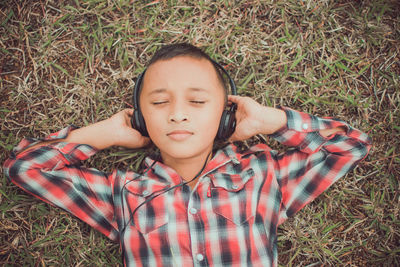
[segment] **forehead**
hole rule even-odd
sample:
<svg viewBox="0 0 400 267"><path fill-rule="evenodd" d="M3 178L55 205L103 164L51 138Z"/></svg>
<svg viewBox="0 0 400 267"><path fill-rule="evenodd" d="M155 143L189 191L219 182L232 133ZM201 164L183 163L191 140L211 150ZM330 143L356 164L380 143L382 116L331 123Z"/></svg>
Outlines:
<svg viewBox="0 0 400 267"><path fill-rule="evenodd" d="M158 61L149 66L143 78L142 90L144 91L150 89L161 89L159 88L167 89L170 87L183 87L187 86L197 88L207 87L208 88L222 87L223 86L220 82L214 65L206 59L187 56L179 56L171 59L163 60Z"/></svg>

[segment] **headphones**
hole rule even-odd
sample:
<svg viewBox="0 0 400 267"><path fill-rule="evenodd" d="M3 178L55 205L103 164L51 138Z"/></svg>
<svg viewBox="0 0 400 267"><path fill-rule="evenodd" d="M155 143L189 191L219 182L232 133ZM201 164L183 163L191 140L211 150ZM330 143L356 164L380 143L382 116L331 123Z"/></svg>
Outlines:
<svg viewBox="0 0 400 267"><path fill-rule="evenodd" d="M146 69L138 77L134 87L133 96L133 101L134 113L131 120L132 127L138 131L144 136L149 137L144 118L140 109L139 99L141 86ZM225 107L223 112L221 118L218 130L216 137L217 140L227 140L233 133L236 127L236 122L235 113L237 109L237 105L233 102L229 107ZM233 80L229 75L225 68L215 61L211 60L212 63L219 69L228 77L232 95L236 95L237 91L236 86Z"/></svg>

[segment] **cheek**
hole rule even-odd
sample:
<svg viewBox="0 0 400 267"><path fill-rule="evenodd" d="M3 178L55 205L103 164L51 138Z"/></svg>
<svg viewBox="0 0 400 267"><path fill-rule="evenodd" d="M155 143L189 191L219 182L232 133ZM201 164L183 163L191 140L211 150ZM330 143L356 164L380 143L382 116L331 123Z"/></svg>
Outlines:
<svg viewBox="0 0 400 267"><path fill-rule="evenodd" d="M219 126L222 113L222 108L218 107L213 107L215 108L206 109L203 111L198 113L196 117L198 118L194 119L194 123L198 122L197 123L206 129L205 133L213 134L217 131Z"/></svg>
<svg viewBox="0 0 400 267"><path fill-rule="evenodd" d="M162 127L163 123L166 119L164 115L164 113L152 110L150 111L145 110L146 114L145 112L146 115L143 114L144 119L146 124L147 129L149 132L153 132Z"/></svg>

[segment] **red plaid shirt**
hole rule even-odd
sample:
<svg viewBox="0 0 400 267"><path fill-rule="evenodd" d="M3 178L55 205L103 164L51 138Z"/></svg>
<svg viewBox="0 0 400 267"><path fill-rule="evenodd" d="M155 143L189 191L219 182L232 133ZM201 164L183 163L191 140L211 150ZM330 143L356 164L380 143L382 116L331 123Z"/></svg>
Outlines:
<svg viewBox="0 0 400 267"><path fill-rule="evenodd" d="M367 135L338 120L321 118L284 108L288 118L287 126L272 135L278 142L294 147L281 155L264 144L257 145L240 154L236 146L230 145L218 151L206 167L193 190L186 185L163 193L167 189L182 182L180 176L171 168L147 158L146 163L149 169L143 176L128 170L116 170L110 174L91 168L84 168L78 164L93 155L97 151L88 145L58 142L20 152L40 140L23 139L5 164L5 173L16 185L44 200L70 212L114 240L119 240L123 249L125 265L133 266L277 266L277 226L320 194L339 178L349 171L368 154L370 140ZM347 131L325 138L319 134L319 130L338 127L344 126ZM72 128L68 127L50 136L46 139L65 138ZM155 195L159 195L150 201L144 202Z"/></svg>

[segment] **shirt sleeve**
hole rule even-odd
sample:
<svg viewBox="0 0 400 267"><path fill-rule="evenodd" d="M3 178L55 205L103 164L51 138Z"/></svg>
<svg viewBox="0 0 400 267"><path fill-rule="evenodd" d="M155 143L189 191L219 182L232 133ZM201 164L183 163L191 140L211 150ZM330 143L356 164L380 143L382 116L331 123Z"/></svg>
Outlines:
<svg viewBox="0 0 400 267"><path fill-rule="evenodd" d="M368 154L371 144L370 138L364 133L352 127L343 121L331 118L322 118L282 107L287 116L287 125L279 130L271 136L276 140L285 145L293 147L286 152L281 154L275 152L271 152L272 156L274 160L276 177L281 191L281 200L279 216L279 224L294 214L314 199L341 177L351 170L360 161ZM341 127L345 130L324 138L320 133L320 130L336 128Z"/></svg>
<svg viewBox="0 0 400 267"><path fill-rule="evenodd" d="M111 185L106 174L98 170L91 168L85 168L80 166L80 162L87 159L97 152L96 149L88 145L63 142L57 140L67 137L68 133L75 128L70 126L41 140L37 139L23 139L13 151L10 157L4 164L4 173L14 184L26 191L48 203L55 205L71 213L87 223L104 234L112 240L117 240L118 234L116 223L114 220L114 211ZM26 149L42 141L54 140L54 142L29 149Z"/></svg>

